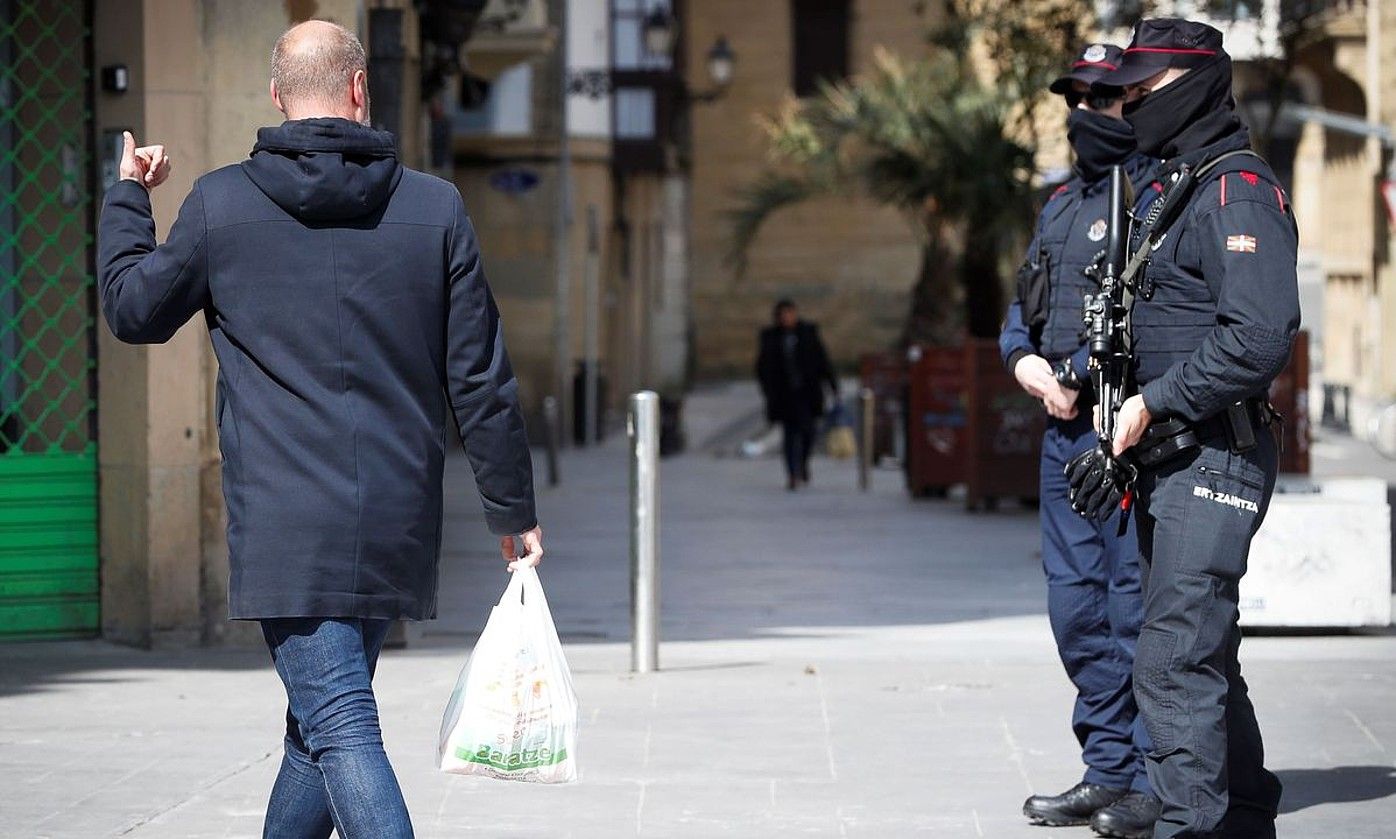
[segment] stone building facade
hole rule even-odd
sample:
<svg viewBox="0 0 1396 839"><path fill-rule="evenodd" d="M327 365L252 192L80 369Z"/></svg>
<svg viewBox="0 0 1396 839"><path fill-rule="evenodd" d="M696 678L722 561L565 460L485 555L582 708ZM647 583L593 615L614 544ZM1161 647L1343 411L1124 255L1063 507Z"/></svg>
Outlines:
<svg viewBox="0 0 1396 839"><path fill-rule="evenodd" d="M687 388L689 359L688 169L680 149L679 111L687 105L681 46L671 55L652 53L646 44L647 16L659 13L678 31L685 31L687 12L705 8L705 4L650 0L550 0L540 3L552 41L532 54L496 61L495 42L506 42L531 25L523 19L474 35L466 51L467 73L443 104L451 116L454 177L473 212L485 249L487 268L503 314L525 405L534 414L545 396L557 397L567 426L582 412L572 397L580 364L596 365L606 385L601 396L602 424L614 430L627 393L647 387L676 398ZM489 83L477 92L460 89L480 81Z"/></svg>
<svg viewBox="0 0 1396 839"><path fill-rule="evenodd" d="M800 12L816 12L839 3L749 2L745 0L705 0L696 6L686 36L692 56L719 34L727 36L741 66L727 96L693 111L693 146L691 242L691 278L696 370L701 377L749 376L754 362L756 329L769 323L772 303L784 296L798 301L806 317L818 321L838 365L849 368L863 352L889 348L901 334L918 268L920 251L914 229L898 213L863 200L845 198L817 200L774 215L753 246L745 273L740 275L727 260L730 227L725 214L736 204L735 191L756 176L766 162L766 144L756 116L774 112L794 91L796 29ZM911 56L925 51L925 19L906 0L851 0L846 18L825 25L836 29L826 37L846 42L848 74L868 66L878 46Z"/></svg>

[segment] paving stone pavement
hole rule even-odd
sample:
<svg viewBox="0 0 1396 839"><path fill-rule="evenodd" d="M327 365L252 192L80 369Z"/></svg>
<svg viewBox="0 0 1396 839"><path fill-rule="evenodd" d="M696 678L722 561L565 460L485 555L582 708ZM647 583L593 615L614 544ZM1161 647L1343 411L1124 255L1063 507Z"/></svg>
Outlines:
<svg viewBox="0 0 1396 839"><path fill-rule="evenodd" d="M662 467L663 623L662 673L629 675L625 450L616 439L604 448L566 454L562 485L539 496L550 553L541 571L582 699L581 784L540 788L442 775L431 767L440 715L460 665L505 582L463 459L451 461L439 620L412 628L409 648L385 653L376 680L387 744L421 837L990 837L994 839L1086 839L1086 828L1034 829L1017 812L1029 791L1057 791L1077 781L1082 767L1069 727L1071 693L1052 646L1036 554L1036 516L1021 509L970 515L952 501L913 502L903 494L898 472L878 471L870 494L856 492L852 464L817 460L812 490L786 494L777 464L687 455ZM0 646L0 837L260 837L262 811L279 759L282 692L263 650L251 649L132 651L95 641ZM1286 839L1388 839L1396 834L1396 634L1374 632L1332 636L1267 636L1248 639L1242 653L1274 768L1287 785L1279 834Z"/></svg>

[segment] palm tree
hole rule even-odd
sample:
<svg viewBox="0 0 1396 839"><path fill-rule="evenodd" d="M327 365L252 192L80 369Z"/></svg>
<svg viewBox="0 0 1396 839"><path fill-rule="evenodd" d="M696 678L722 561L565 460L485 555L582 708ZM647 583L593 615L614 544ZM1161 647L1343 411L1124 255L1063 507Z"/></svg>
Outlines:
<svg viewBox="0 0 1396 839"><path fill-rule="evenodd" d="M902 212L922 244L922 260L903 339L943 344L957 342L965 335L996 335L1004 310L1003 275L1010 249L1031 217L1032 149L1012 138L1010 122L1021 109L1010 96L981 82L961 61L950 58L906 60L879 49L869 72L856 81L827 85L817 97L789 104L764 122L774 160L770 168L738 193L739 204L731 213L731 257L739 270L764 221L780 209L819 196L859 193Z"/></svg>

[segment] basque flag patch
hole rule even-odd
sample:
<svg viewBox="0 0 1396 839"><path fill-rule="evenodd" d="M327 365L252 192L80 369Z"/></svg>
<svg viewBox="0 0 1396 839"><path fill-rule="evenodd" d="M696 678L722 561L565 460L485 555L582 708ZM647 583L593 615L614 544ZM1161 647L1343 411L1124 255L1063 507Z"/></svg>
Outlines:
<svg viewBox="0 0 1396 839"><path fill-rule="evenodd" d="M1257 241L1254 236L1246 235L1229 235L1226 241L1226 249L1231 252L1244 253L1256 253L1257 249Z"/></svg>

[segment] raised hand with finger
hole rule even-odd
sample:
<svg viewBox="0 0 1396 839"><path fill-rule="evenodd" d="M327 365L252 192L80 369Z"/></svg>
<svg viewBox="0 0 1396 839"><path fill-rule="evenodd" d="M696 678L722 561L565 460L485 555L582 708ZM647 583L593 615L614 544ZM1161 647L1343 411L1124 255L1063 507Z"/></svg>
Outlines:
<svg viewBox="0 0 1396 839"><path fill-rule="evenodd" d="M135 181L148 189L153 189L161 184L168 178L171 168L171 161L163 145L156 145L137 147L134 136L129 130L123 133L123 150L119 170L120 179Z"/></svg>

